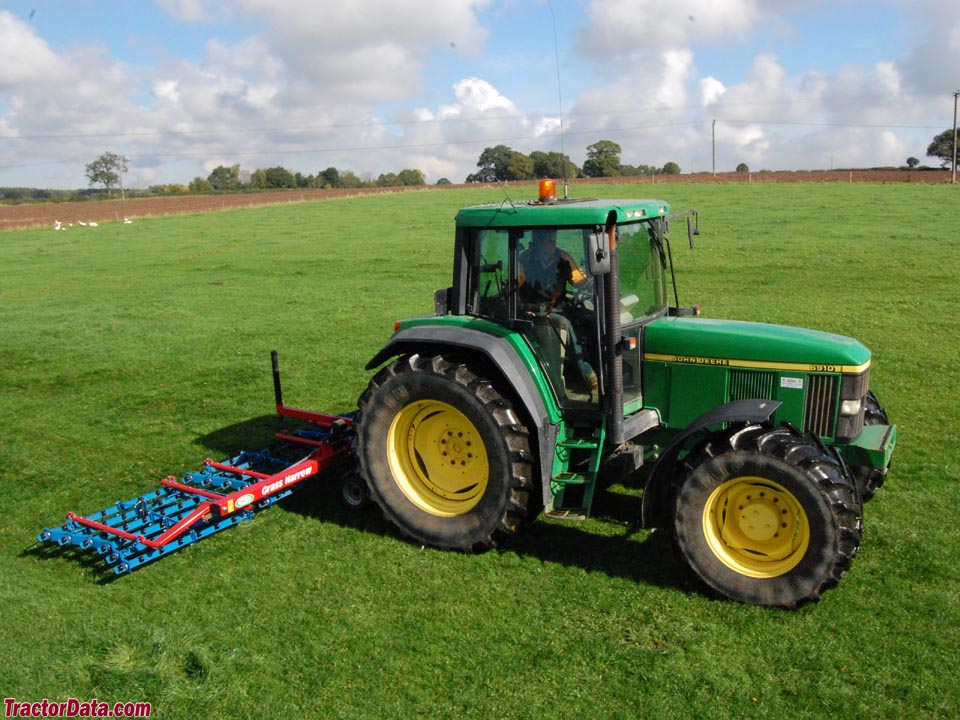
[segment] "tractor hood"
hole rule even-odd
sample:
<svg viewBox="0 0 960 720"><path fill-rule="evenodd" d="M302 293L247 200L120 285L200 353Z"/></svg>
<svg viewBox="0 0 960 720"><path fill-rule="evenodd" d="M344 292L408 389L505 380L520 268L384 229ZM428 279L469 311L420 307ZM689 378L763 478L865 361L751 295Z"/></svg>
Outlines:
<svg viewBox="0 0 960 720"><path fill-rule="evenodd" d="M862 372L870 365L871 352L862 344L851 338L824 332L787 326L750 322L684 317L663 317L649 323L644 330L644 359L675 362L814 371L847 372Z"/></svg>

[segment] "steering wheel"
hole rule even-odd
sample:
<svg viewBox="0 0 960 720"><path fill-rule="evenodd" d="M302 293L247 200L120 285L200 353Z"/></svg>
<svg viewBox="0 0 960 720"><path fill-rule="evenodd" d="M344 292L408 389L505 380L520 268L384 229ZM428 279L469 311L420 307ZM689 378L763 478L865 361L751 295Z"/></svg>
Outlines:
<svg viewBox="0 0 960 720"><path fill-rule="evenodd" d="M592 303L594 296L594 276L589 276L578 285L574 286L574 289L569 298L569 302L574 306L580 308L587 309L587 303Z"/></svg>

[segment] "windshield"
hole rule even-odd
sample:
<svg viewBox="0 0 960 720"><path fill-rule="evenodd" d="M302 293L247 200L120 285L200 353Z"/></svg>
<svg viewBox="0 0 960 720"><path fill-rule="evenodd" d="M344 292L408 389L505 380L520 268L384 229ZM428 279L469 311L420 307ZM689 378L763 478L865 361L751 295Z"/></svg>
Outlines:
<svg viewBox="0 0 960 720"><path fill-rule="evenodd" d="M664 271L665 261L662 245L656 238L650 222L642 222L618 226L618 249L620 257L620 277L621 323L625 325L633 321L662 311L667 305L666 275Z"/></svg>

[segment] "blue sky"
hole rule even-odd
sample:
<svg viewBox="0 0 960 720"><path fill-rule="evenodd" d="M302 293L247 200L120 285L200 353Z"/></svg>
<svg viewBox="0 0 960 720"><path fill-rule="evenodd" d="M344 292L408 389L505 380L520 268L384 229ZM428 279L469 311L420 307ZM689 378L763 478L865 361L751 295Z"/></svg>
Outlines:
<svg viewBox="0 0 960 720"><path fill-rule="evenodd" d="M755 169L805 169L902 165L909 155L935 166L924 154L929 141L952 122L953 91L960 89L960 4L953 0L832 0L552 0L552 11L546 0L353 0L349 3L284 0L31 1L0 2L0 186L84 187L84 166L106 149L129 156L128 186L187 182L221 164L239 164L246 170L281 165L310 175L330 166L372 177L410 167L422 169L431 183L443 176L457 182L473 171L483 147L503 143L523 152L561 149L556 57L559 61L565 150L579 165L590 142L609 138L622 144L624 163L657 165L676 161L684 171L711 170L712 127L716 120L717 170L731 170L742 161Z"/></svg>

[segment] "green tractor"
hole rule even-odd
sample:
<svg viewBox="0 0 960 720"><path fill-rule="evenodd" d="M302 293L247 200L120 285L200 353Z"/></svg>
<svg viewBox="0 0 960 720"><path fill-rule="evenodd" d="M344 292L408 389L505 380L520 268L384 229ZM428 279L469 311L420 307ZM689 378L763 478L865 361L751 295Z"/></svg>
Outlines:
<svg viewBox="0 0 960 720"><path fill-rule="evenodd" d="M611 474L643 483L642 524L669 533L679 553L705 585L735 601L788 608L817 598L843 576L860 546L863 505L884 482L897 435L869 386L871 352L856 340L822 332L775 325L701 318L698 307L679 307L668 235L670 222L685 221L691 247L698 231L696 212L674 213L660 200L556 200L551 182L543 182L539 200L474 206L457 213L452 286L436 292L435 315L402 320L388 343L366 366L380 368L359 400L356 446L366 487L354 488L355 503L367 490L389 520L418 542L435 547L473 551L486 549L521 531L542 512L552 517L582 518L589 515L596 491Z"/></svg>

